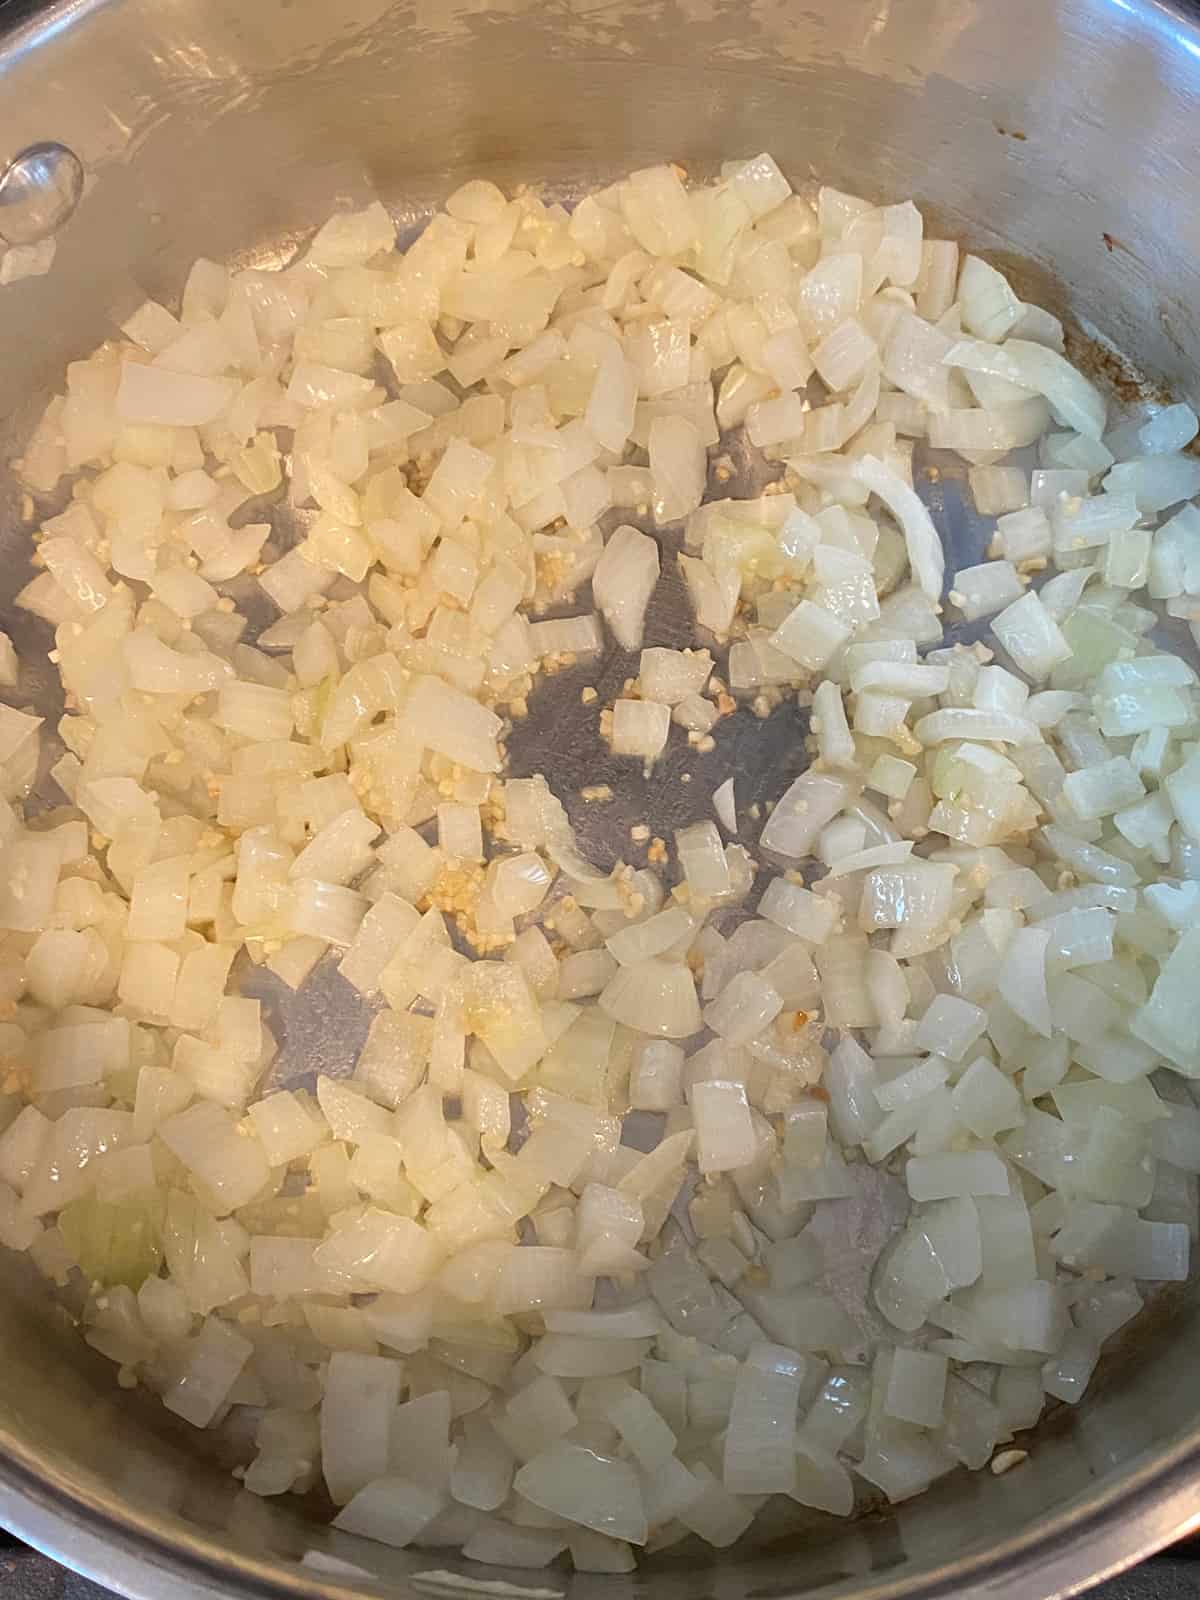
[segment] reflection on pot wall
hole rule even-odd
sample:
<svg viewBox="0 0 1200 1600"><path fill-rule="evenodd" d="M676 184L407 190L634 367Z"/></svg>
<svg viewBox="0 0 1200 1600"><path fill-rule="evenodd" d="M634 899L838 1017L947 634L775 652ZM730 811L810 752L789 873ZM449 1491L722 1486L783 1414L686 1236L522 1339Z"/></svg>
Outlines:
<svg viewBox="0 0 1200 1600"><path fill-rule="evenodd" d="M87 185L48 275L0 290L0 403L9 454L68 361L87 354L146 294L171 297L197 254L273 260L337 203L380 194L411 224L468 173L507 183L540 177L561 198L637 165L672 157L703 174L724 157L770 148L798 184L816 173L852 189L918 200L938 223L1020 267L1030 293L1064 306L1185 396L1199 396L1200 213L1194 153L1200 52L1152 0L559 0L552 8L532 0L338 0L75 0L9 38L0 85L0 162L38 140L61 140L84 160ZM921 1500L846 1528L814 1517L808 1532L735 1557L672 1551L626 1581L555 1574L547 1587L580 1595L648 1594L659 1600L772 1595L844 1584L932 1594L1007 1583L1025 1596L1064 1586L1166 1537L1192 1513L1189 1433L1200 1408L1193 1308L1182 1294L1170 1316L1165 1303L1079 1413L1051 1422L1022 1469L1003 1478L955 1476ZM85 1350L63 1320L47 1335L48 1312L19 1262L5 1261L0 1316L0 1481L58 1509L73 1500L76 1529L107 1524L114 1578L152 1588L122 1563L157 1540L177 1547L183 1570L229 1592L280 1579L310 1547L385 1579L463 1566L450 1552L396 1552L304 1525L295 1506L246 1496L222 1469L194 1471L195 1437L148 1399L116 1392L109 1364ZM0 491L8 558L0 572L0 608L27 579L27 535L11 480ZM296 1024L299 1038L346 1051L332 994ZM1177 1454L1180 1471L1159 1491L1140 1456ZM47 648L26 617L13 625L20 646ZM307 1578L355 1577L309 1559ZM971 1564L1000 1551L1000 1565Z"/></svg>

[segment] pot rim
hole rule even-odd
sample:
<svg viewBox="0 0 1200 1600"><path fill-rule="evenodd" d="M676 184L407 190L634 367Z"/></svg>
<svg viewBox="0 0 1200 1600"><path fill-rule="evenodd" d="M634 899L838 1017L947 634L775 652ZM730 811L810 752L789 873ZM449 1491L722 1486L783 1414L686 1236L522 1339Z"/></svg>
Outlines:
<svg viewBox="0 0 1200 1600"><path fill-rule="evenodd" d="M896 1572L874 1579L847 1578L823 1592L827 1600L912 1600L1015 1600L1069 1596L1114 1575L1200 1529L1200 1425L1169 1446L1146 1452L1143 1458L1010 1537L921 1572ZM81 1489L59 1470L47 1470L35 1453L0 1421L0 1514L10 1532L50 1558L133 1600L161 1600L165 1584L178 1600L228 1600L232 1583L246 1600L361 1600L363 1589L296 1564L291 1568L221 1546L218 1533L206 1536L168 1518L133 1510L100 1484ZM18 0L5 26L0 24L0 66L49 43L60 29L83 21L120 0ZM1200 3L1196 0L1112 0L1170 47L1200 58Z"/></svg>
<svg viewBox="0 0 1200 1600"><path fill-rule="evenodd" d="M963 1556L923 1574L886 1576L875 1581L845 1580L826 1591L827 1600L903 1600L918 1590L923 1600L1018 1600L1069 1596L1114 1575L1200 1529L1200 1427L1178 1443L1097 1486L1096 1492L1028 1525L1017 1537ZM26 1448L16 1442L0 1431L0 1504L10 1530L42 1553L132 1600L161 1600L165 1580L182 1600L228 1600L231 1577L239 1594L267 1600L361 1600L362 1589L296 1566L289 1572L272 1563L218 1547L214 1541L131 1510L101 1494L72 1492L59 1474L46 1474Z"/></svg>

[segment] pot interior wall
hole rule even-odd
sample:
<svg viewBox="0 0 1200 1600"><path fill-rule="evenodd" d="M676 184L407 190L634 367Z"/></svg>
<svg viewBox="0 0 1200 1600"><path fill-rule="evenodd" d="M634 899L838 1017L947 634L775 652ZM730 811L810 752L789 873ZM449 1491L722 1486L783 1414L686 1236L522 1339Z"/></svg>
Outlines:
<svg viewBox="0 0 1200 1600"><path fill-rule="evenodd" d="M413 221L469 174L542 183L565 198L638 165L671 157L702 173L726 157L769 148L797 184L813 176L865 193L917 200L940 227L1020 267L1023 287L1135 357L1147 374L1195 400L1200 306L1200 175L1192 164L1200 49L1193 34L1145 0L563 0L552 8L530 0L338 0L77 0L46 12L0 47L0 161L38 139L61 139L85 161L89 184L49 276L0 290L0 406L7 457L68 361L85 356L146 293L171 298L196 255L271 260L338 203L379 195ZM731 1599L834 1588L937 1591L984 1581L983 1555L1004 1548L1009 1579L1039 1540L1047 1562L1020 1589L1031 1596L1169 1537L1184 1517L1176 1502L1146 1509L1168 1457L1184 1482L1200 1404L1194 1306L1186 1291L1163 1301L1079 1412L1051 1421L1019 1472L950 1479L920 1501L843 1526L823 1518L738 1555L669 1552L627 1580L553 1575L549 1590ZM117 1392L111 1367L85 1350L18 1260L0 1261L0 1483L106 1531L114 1548L174 1545L175 1577L236 1561L242 1585L332 1583L329 1570L295 1564L312 1547L363 1569L335 1580L369 1590L371 1578L464 1570L452 1553L402 1553L323 1533L293 1506L243 1495L218 1463L198 1464L195 1439L146 1398ZM27 578L28 534L11 481L0 487L0 612ZM1131 1533L1119 1550L1101 1530L1105 1517L1128 1517ZM18 617L18 643L45 652L49 636ZM1095 1529L1093 1564L1069 1553Z"/></svg>

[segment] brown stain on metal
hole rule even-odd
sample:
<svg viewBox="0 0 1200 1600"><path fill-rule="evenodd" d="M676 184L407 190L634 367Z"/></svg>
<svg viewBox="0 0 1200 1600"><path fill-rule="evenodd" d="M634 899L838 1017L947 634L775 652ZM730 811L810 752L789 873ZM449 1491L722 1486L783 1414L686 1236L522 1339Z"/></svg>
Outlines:
<svg viewBox="0 0 1200 1600"><path fill-rule="evenodd" d="M1101 237L1106 249L1111 254L1118 250L1136 260L1141 260L1133 249L1117 236L1106 231L1102 231Z"/></svg>
<svg viewBox="0 0 1200 1600"><path fill-rule="evenodd" d="M1065 327L1065 343L1067 358L1086 375L1116 395L1121 402L1131 405L1148 403L1168 404L1172 398L1164 386L1151 382L1126 359L1109 347L1085 336L1077 327L1067 323Z"/></svg>
<svg viewBox="0 0 1200 1600"><path fill-rule="evenodd" d="M1006 276L1021 299L1049 310L1063 321L1066 357L1088 377L1115 396L1119 403L1127 406L1150 403L1166 405L1176 398L1165 385L1152 381L1128 359L1109 346L1087 336L1071 317L1069 291L1050 267L1001 249L988 249L986 259ZM1112 240L1112 248L1125 250L1131 257L1136 258L1114 235L1105 235Z"/></svg>

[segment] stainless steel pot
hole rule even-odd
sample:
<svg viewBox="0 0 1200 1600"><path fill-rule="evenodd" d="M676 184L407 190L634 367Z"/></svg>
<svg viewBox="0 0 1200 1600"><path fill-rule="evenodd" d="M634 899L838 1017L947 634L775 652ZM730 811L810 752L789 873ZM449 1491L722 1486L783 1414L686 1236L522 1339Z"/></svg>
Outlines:
<svg viewBox="0 0 1200 1600"><path fill-rule="evenodd" d="M414 221L465 175L544 180L563 194L669 155L700 171L728 155L770 148L797 180L812 174L879 196L914 196L946 228L1021 268L1024 284L1182 395L1200 396L1200 121L1200 24L1165 0L559 0L60 0L10 29L0 43L0 164L37 141L59 141L80 157L87 180L49 276L0 289L0 411L11 446L67 362L86 354L145 293L171 296L196 254L271 257L338 202L380 193ZM671 1553L626 1579L532 1574L517 1592L766 1600L784 1595L1037 1597L1070 1593L1200 1525L1200 1381L1195 1300L1184 1293L1159 1307L1083 1406L1047 1426L1022 1469L1003 1477L957 1475L917 1501L846 1526L822 1523L734 1554ZM0 1262L0 1520L47 1552L129 1595L350 1597L374 1592L450 1593L470 1571L451 1552L398 1552L328 1533L294 1506L251 1498L153 1402L115 1390L112 1367L89 1353L18 1259ZM73 167L52 155L0 181L0 233L13 242L46 231L71 206ZM27 536L11 481L2 486L0 613L27 576ZM3 618L30 651L48 647L27 617ZM301 1040L326 1038L318 1008L300 1019Z"/></svg>

